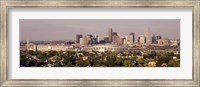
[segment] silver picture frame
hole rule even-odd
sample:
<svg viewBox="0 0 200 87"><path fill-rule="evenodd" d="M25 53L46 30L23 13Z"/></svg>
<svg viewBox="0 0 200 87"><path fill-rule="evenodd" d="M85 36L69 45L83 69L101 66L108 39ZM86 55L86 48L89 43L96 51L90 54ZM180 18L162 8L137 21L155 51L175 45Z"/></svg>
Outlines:
<svg viewBox="0 0 200 87"><path fill-rule="evenodd" d="M54 87L63 86L117 86L145 86L143 87L150 86L167 86L171 87L173 86L177 86L184 87L182 86L196 87L200 87L200 54L199 56L200 50L200 34L199 36L200 30L200 24L199 19L200 13L200 1L198 0L84 0L30 0L0 0L0 17L1 15L0 22L0 57L0 86L4 87L17 86L21 87L34 86L56 86ZM158 79L147 80L145 79L141 80L133 79L118 79L120 80L112 79L103 79L97 80L98 79L93 79L63 80L57 80L59 79L51 80L47 80L49 79L43 80L39 79L35 80L31 79L25 80L20 79L16 80L8 79L8 59L9 55L13 55L8 53L9 51L8 46L9 48L8 37L9 37L8 32L8 14L9 16L8 10L11 8L67 8L69 7L79 7L83 8L87 7L102 8L108 8L106 7L112 8L116 7L129 8L135 8L142 7L149 8L153 7L158 8L191 8L193 9L192 13L193 18L192 23L193 28L192 33L193 37L192 41L192 62L193 60L192 78L191 80L181 79L166 79L168 80Z"/></svg>

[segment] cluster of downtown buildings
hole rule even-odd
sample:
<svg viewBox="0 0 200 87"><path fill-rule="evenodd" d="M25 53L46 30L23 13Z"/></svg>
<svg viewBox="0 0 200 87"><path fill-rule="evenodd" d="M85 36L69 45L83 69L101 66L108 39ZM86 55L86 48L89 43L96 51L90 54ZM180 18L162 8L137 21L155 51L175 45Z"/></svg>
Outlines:
<svg viewBox="0 0 200 87"><path fill-rule="evenodd" d="M151 34L149 28L144 29L144 35L140 35L140 36L136 38L134 33L129 33L128 36L124 36L120 35L116 32L113 32L113 28L109 28L108 31L108 35L103 37L101 37L97 35L89 35L77 34L76 36L76 40L64 41L28 41L30 40L20 42L20 50L22 50L22 54L20 51L20 55L25 54L26 56L25 60L21 62L21 59L20 61L21 66L30 66L30 61L34 61L36 62L32 65L37 67L37 64L41 63L41 59L35 55L28 54L30 50L35 52L40 51L43 53L47 53L47 55L49 51L54 51L60 52L64 51L63 54L67 51L73 52L76 54L69 54L73 56L76 55L77 60L81 59L85 61L89 60L89 57L94 54L97 56L102 57L103 61L107 61L106 56L106 54L104 57L100 56L108 52L105 51L110 51L114 52L117 58L131 58L134 56L129 53L136 52L141 52L141 55L136 55L137 59L143 59L145 54L152 53L150 52L155 51L156 53L160 53L166 52L164 53L172 52L176 55L180 55L180 41L176 39L172 39L164 38L162 36ZM53 67L60 63L62 66L64 65L63 60L64 62L64 58L59 59L58 55L54 55L46 59L45 57L44 65L43 66ZM149 67L150 66L154 66L155 68L157 61L154 59L147 59L149 58L145 59L145 60ZM170 59L177 61L179 61L178 56L174 56ZM162 66L167 66L167 63L162 63L161 67ZM89 55L83 55L84 52L89 53ZM134 61L136 60L132 61L133 65L135 65L136 61ZM54 62L56 61L60 61L58 63ZM127 55L122 55L122 53L126 54ZM23 57L19 57L23 60ZM77 65L72 65L75 66Z"/></svg>
<svg viewBox="0 0 200 87"><path fill-rule="evenodd" d="M165 47L175 46L179 47L181 41L174 39L163 38L162 36L151 34L149 28L145 28L144 31L144 35L141 35L137 38L135 37L135 33L129 33L128 36L124 36L120 35L116 32L115 31L114 33L112 28L109 28L107 33L109 34L106 36L101 37L97 35L93 35L89 34L88 35L78 34L76 36L76 40L72 41L66 41L66 43L62 43L62 42L54 44L51 43L55 43L54 42L46 44L42 43L34 43L36 42L29 43L28 39L25 44L20 44L20 49L26 49L36 51L36 50L45 51L53 50L58 51L62 51L66 50L73 51L98 51L102 52L107 51L124 51L136 48L140 50L140 48L145 47ZM69 44L66 44L67 43Z"/></svg>
<svg viewBox="0 0 200 87"><path fill-rule="evenodd" d="M170 45L170 40L167 38L162 38L161 36L157 35L157 36L153 34L154 35L151 35L150 30L149 28L144 29L144 35L140 35L137 39L135 36L135 33L130 33L129 36L124 36L120 35L119 36L117 32L113 32L113 30L114 29L110 28L108 30L108 36L100 37L97 35L87 35L83 36L82 34L77 34L76 37L76 42L79 44L84 46L98 44L104 44L109 43L115 45L130 45L128 46L135 45L145 45L149 46L150 45L157 44L161 46L174 45L178 45L179 43L179 41L177 40L172 40L174 41L171 40L172 45L171 43Z"/></svg>

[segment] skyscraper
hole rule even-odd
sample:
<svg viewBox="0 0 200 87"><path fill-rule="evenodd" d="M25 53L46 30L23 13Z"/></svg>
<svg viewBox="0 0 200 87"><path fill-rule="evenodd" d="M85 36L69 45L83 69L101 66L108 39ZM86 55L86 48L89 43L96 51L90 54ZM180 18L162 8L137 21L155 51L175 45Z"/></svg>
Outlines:
<svg viewBox="0 0 200 87"><path fill-rule="evenodd" d="M87 46L87 44L88 46L91 40L90 35L85 35L83 38L83 43L84 41L83 45Z"/></svg>
<svg viewBox="0 0 200 87"><path fill-rule="evenodd" d="M109 28L108 31L109 42L112 42L112 28Z"/></svg>
<svg viewBox="0 0 200 87"><path fill-rule="evenodd" d="M121 45L124 44L124 39L126 38L122 37L119 37L118 43Z"/></svg>
<svg viewBox="0 0 200 87"><path fill-rule="evenodd" d="M133 39L129 36L125 36L124 43L125 45L129 45L132 44L131 39Z"/></svg>
<svg viewBox="0 0 200 87"><path fill-rule="evenodd" d="M107 44L109 41L109 37L105 36L104 35L104 40Z"/></svg>
<svg viewBox="0 0 200 87"><path fill-rule="evenodd" d="M92 39L93 40L92 38L94 37L90 34L88 34L87 37L88 41L88 45L92 45L93 43Z"/></svg>
<svg viewBox="0 0 200 87"><path fill-rule="evenodd" d="M138 37L137 42L140 42L140 37Z"/></svg>
<svg viewBox="0 0 200 87"><path fill-rule="evenodd" d="M80 38L80 45L84 45L84 38Z"/></svg>
<svg viewBox="0 0 200 87"><path fill-rule="evenodd" d="M84 37L83 36L82 34L77 34L76 37L76 42L79 43L80 43L80 38Z"/></svg>
<svg viewBox="0 0 200 87"><path fill-rule="evenodd" d="M147 45L150 45L151 43L151 38L150 29L148 27L144 29L144 36L146 37L146 41L145 41Z"/></svg>
<svg viewBox="0 0 200 87"><path fill-rule="evenodd" d="M157 39L155 35L153 33L152 39L152 43L156 44Z"/></svg>
<svg viewBox="0 0 200 87"><path fill-rule="evenodd" d="M139 40L141 40L139 42L143 44L145 43L146 37L143 35L141 35Z"/></svg>
<svg viewBox="0 0 200 87"><path fill-rule="evenodd" d="M119 43L118 42L118 40L119 36L115 35L112 36L113 40L112 43L115 44Z"/></svg>
<svg viewBox="0 0 200 87"><path fill-rule="evenodd" d="M131 41L131 43L134 43L135 41L135 33L130 33Z"/></svg>

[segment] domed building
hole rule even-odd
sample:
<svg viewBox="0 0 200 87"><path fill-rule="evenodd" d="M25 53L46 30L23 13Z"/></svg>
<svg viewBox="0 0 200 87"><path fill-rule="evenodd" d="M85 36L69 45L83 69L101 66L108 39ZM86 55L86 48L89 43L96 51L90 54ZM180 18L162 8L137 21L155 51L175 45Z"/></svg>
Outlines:
<svg viewBox="0 0 200 87"><path fill-rule="evenodd" d="M86 47L85 46L83 50L86 51L97 51L101 52L110 51L126 51L127 49L127 47L119 45L105 44L101 44L99 45L95 45Z"/></svg>

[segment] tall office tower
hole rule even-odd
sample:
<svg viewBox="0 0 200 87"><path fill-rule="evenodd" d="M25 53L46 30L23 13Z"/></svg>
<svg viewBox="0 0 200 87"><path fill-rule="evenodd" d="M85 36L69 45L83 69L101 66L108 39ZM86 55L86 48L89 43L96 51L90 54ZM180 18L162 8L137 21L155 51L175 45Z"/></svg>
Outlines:
<svg viewBox="0 0 200 87"><path fill-rule="evenodd" d="M76 42L79 43L80 43L80 38L84 37L83 36L82 34L77 34L76 37Z"/></svg>
<svg viewBox="0 0 200 87"><path fill-rule="evenodd" d="M91 45L93 44L93 37L90 33L89 35L87 35L88 40L88 44Z"/></svg>
<svg viewBox="0 0 200 87"><path fill-rule="evenodd" d="M80 45L84 45L84 38L80 38Z"/></svg>
<svg viewBox="0 0 200 87"><path fill-rule="evenodd" d="M144 35L141 35L139 40L141 40L139 42L143 44L145 44L146 38Z"/></svg>
<svg viewBox="0 0 200 87"><path fill-rule="evenodd" d="M92 37L97 38L98 38L98 35L95 35Z"/></svg>
<svg viewBox="0 0 200 87"><path fill-rule="evenodd" d="M131 41L131 43L134 43L135 41L135 33L130 33Z"/></svg>
<svg viewBox="0 0 200 87"><path fill-rule="evenodd" d="M124 39L126 38L120 37L118 39L118 43L119 45L123 45L124 43Z"/></svg>
<svg viewBox="0 0 200 87"><path fill-rule="evenodd" d="M113 35L112 38L113 39L112 42L113 44L117 44L118 42L118 36L117 35Z"/></svg>
<svg viewBox="0 0 200 87"><path fill-rule="evenodd" d="M83 45L87 46L90 42L91 39L89 35L85 35L83 38L84 45L83 43Z"/></svg>
<svg viewBox="0 0 200 87"><path fill-rule="evenodd" d="M125 36L124 43L126 45L130 45L131 44L130 39L131 39L130 36Z"/></svg>
<svg viewBox="0 0 200 87"><path fill-rule="evenodd" d="M109 42L112 42L112 28L109 28L108 31Z"/></svg>
<svg viewBox="0 0 200 87"><path fill-rule="evenodd" d="M146 42L147 45L150 45L151 43L151 38L150 29L149 28L145 28L144 31L144 35L146 38L145 42Z"/></svg>
<svg viewBox="0 0 200 87"><path fill-rule="evenodd" d="M157 38L153 33L152 39L152 43L156 44L157 40Z"/></svg>
<svg viewBox="0 0 200 87"><path fill-rule="evenodd" d="M104 39L105 43L109 43L109 37L108 36L104 36Z"/></svg>
<svg viewBox="0 0 200 87"><path fill-rule="evenodd" d="M137 40L137 42L140 42L140 35Z"/></svg>
<svg viewBox="0 0 200 87"><path fill-rule="evenodd" d="M93 37L95 41L95 44L99 42L97 41L98 35L94 35Z"/></svg>
<svg viewBox="0 0 200 87"><path fill-rule="evenodd" d="M90 44L96 44L97 40L97 38L95 38L99 36L96 35L92 35L91 38Z"/></svg>

